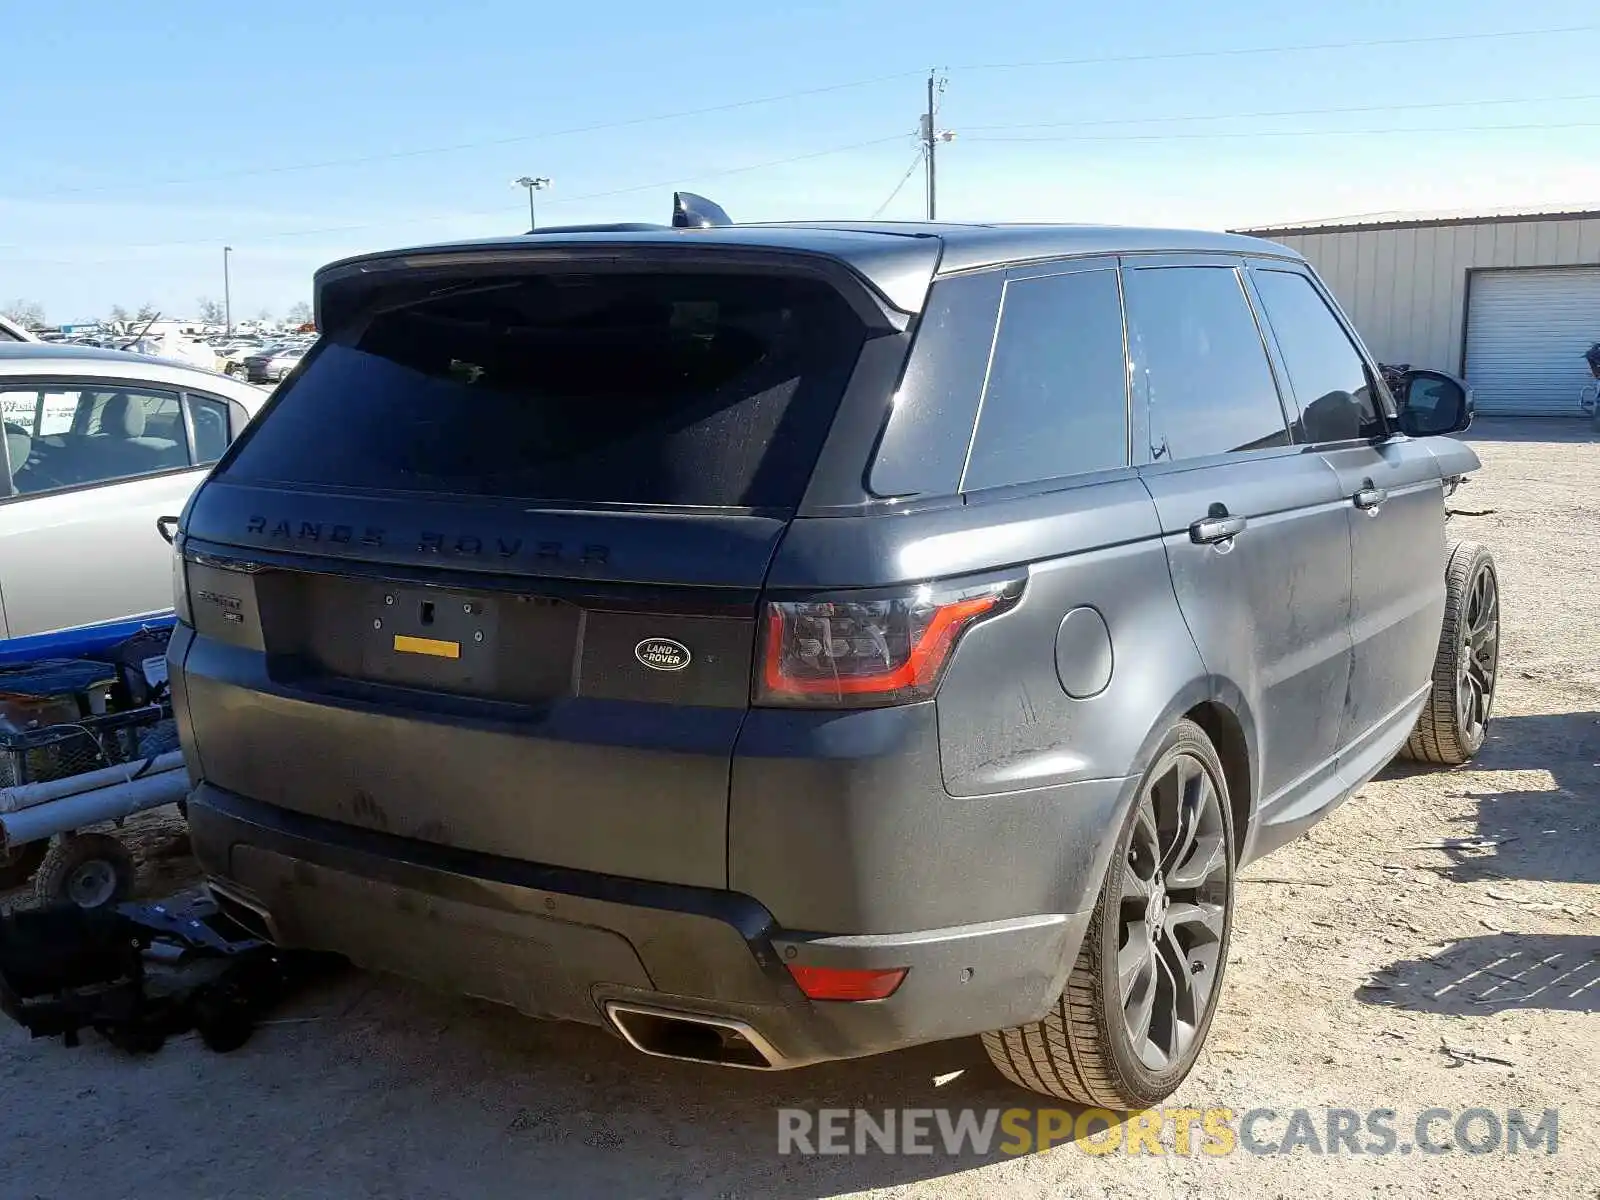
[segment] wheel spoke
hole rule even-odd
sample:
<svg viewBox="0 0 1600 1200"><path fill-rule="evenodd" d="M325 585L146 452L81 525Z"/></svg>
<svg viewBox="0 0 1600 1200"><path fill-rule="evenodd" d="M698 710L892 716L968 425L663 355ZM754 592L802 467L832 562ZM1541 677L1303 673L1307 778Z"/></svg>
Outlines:
<svg viewBox="0 0 1600 1200"><path fill-rule="evenodd" d="M1157 994L1160 989L1160 970L1156 956L1152 953L1149 960L1151 969L1140 979L1136 978L1136 982L1142 984L1124 996L1124 1021L1131 1043L1141 1058L1147 1060L1144 1049L1152 1043L1152 1030Z"/></svg>
<svg viewBox="0 0 1600 1200"><path fill-rule="evenodd" d="M1171 935L1184 958L1189 957L1185 951L1202 942L1220 941L1224 924L1225 910L1221 904L1211 903L1175 902L1169 908L1165 922L1167 932ZM1190 936L1187 945L1177 937L1178 929L1182 929Z"/></svg>
<svg viewBox="0 0 1600 1200"><path fill-rule="evenodd" d="M1192 890L1203 886L1225 868L1226 862L1224 835L1219 831L1197 837L1194 850L1186 862L1180 864L1166 877L1170 890Z"/></svg>
<svg viewBox="0 0 1600 1200"><path fill-rule="evenodd" d="M1182 1035L1186 1012L1193 1006L1188 974L1182 955L1169 937L1164 934L1157 939L1156 972L1158 983L1158 1008L1151 1021L1151 1040L1169 1061L1181 1055L1185 1047Z"/></svg>
<svg viewBox="0 0 1600 1200"><path fill-rule="evenodd" d="M1177 782L1175 812L1171 838L1161 861L1161 868L1164 874L1169 874L1188 858L1194 846L1205 790L1210 784L1204 772L1193 760L1185 757L1179 759L1175 772Z"/></svg>
<svg viewBox="0 0 1600 1200"><path fill-rule="evenodd" d="M1146 987L1153 986L1154 947L1144 924L1141 920L1126 927L1127 941L1118 954L1117 966L1120 994L1125 1002L1136 994L1138 986L1142 981Z"/></svg>

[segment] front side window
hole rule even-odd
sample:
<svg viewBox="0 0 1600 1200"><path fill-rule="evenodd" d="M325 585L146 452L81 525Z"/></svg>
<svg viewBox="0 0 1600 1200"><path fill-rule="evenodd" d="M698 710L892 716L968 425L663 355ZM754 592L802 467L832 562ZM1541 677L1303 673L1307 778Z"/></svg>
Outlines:
<svg viewBox="0 0 1600 1200"><path fill-rule="evenodd" d="M1270 363L1237 269L1224 266L1133 268L1124 272L1130 355L1133 365L1135 405L1141 405L1147 422L1148 458L1156 463L1287 445L1289 438Z"/></svg>
<svg viewBox="0 0 1600 1200"><path fill-rule="evenodd" d="M1383 435L1385 429L1375 404L1365 363L1341 324L1306 275L1281 270L1257 269L1252 275L1300 407L1305 439L1314 444Z"/></svg>
<svg viewBox="0 0 1600 1200"><path fill-rule="evenodd" d="M1127 394L1121 305L1114 267L1052 276L1008 281L1003 295L1000 320L963 490L1036 482L1127 465Z"/></svg>

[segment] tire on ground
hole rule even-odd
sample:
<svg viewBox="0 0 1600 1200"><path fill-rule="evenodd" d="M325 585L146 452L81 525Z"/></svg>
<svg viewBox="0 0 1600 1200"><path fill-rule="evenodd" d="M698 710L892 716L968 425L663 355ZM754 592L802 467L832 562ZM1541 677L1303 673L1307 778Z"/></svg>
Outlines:
<svg viewBox="0 0 1600 1200"><path fill-rule="evenodd" d="M55 840L35 876L35 892L40 904L76 903L72 888L74 879L82 870L99 868L110 872L113 883L107 894L93 907L106 907L123 902L131 894L135 878L135 861L126 846L114 836L98 833L64 835Z"/></svg>
<svg viewBox="0 0 1600 1200"><path fill-rule="evenodd" d="M1491 553L1481 543L1463 540L1450 545L1445 573L1446 601L1428 699L1400 755L1414 761L1443 765L1461 765L1471 760L1482 746L1488 719L1475 732L1464 725L1456 698L1467 623L1471 586L1481 567L1486 567L1494 578L1498 597L1498 579Z"/></svg>
<svg viewBox="0 0 1600 1200"><path fill-rule="evenodd" d="M1174 749L1188 750L1204 763L1220 798L1227 869L1225 915L1216 976L1206 1009L1187 1052L1172 1067L1154 1073L1135 1057L1123 1020L1116 965L1120 927L1119 898L1139 804L1137 798L1119 834L1087 931L1060 998L1042 1021L981 1035L987 1054L1000 1073L1019 1087L1083 1106L1126 1112L1154 1106L1171 1094L1189 1073L1203 1046L1220 995L1231 927L1236 853L1231 808L1223 766L1207 735L1197 724L1185 719L1178 721L1158 748L1152 766L1140 783L1141 798L1164 759Z"/></svg>

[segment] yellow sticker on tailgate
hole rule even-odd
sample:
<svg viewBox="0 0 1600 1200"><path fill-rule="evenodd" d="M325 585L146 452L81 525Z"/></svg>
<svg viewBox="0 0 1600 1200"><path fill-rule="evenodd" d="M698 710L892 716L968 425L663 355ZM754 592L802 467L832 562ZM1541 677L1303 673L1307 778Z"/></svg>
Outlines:
<svg viewBox="0 0 1600 1200"><path fill-rule="evenodd" d="M448 659L459 659L461 655L461 646L458 642L402 635L395 635L393 642L394 650L403 653L417 654Z"/></svg>

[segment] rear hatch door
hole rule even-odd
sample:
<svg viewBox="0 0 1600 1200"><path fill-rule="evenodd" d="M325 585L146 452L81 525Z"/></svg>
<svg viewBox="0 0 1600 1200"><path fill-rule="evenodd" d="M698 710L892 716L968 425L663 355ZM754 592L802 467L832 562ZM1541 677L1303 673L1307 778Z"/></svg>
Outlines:
<svg viewBox="0 0 1600 1200"><path fill-rule="evenodd" d="M189 731L205 777L216 786L312 816L475 852L644 879L723 887L730 757L749 702L758 595L777 544L802 497L865 343L878 334L846 288L778 261L758 268L643 270L636 265L392 280L352 306L221 464L186 516L184 548L196 639L183 666Z"/></svg>

